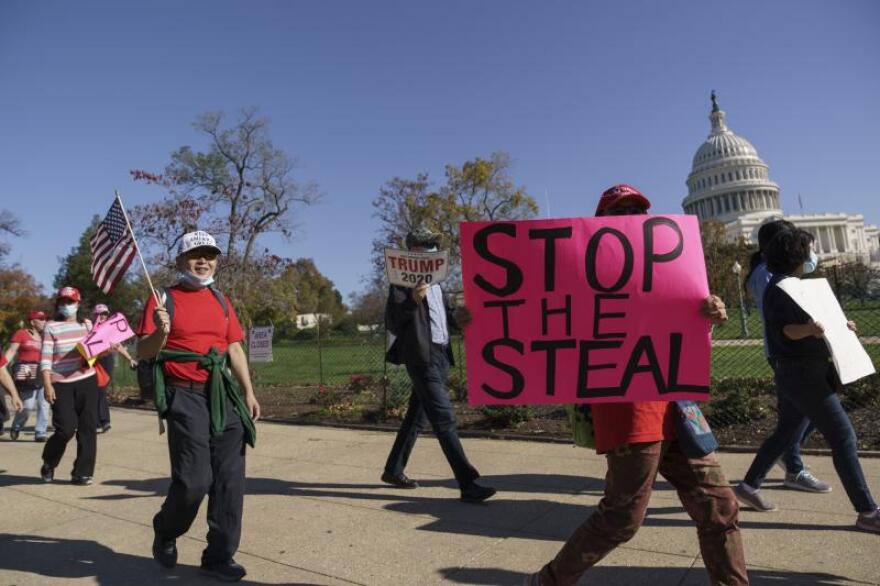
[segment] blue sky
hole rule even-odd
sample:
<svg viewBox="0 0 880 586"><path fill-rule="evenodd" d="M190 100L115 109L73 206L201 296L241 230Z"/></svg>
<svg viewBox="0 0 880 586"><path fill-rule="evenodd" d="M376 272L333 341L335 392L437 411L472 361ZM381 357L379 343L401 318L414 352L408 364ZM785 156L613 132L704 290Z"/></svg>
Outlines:
<svg viewBox="0 0 880 586"><path fill-rule="evenodd" d="M47 286L93 214L104 214L117 187L129 206L161 198L160 190L131 182L128 171L134 168L161 171L175 147L202 144L189 124L200 112L254 105L270 118L273 141L302 161L301 179L317 181L325 195L323 202L298 214L299 231L291 242L267 241L283 256L313 258L344 294L358 289L369 268L369 251L375 228L370 202L386 179L425 171L441 182L443 166L504 149L515 159L514 178L556 217L589 215L601 190L619 181L634 184L650 196L658 212L679 213L693 154L708 134L709 91L716 88L730 128L754 143L782 191L783 208L794 214L800 192L807 212L862 212L870 223L880 223L878 200L880 61L880 3L872 1L682 2L344 1L282 2L42 2L5 0L0 7L0 206L16 213L30 234L13 242L12 257Z"/></svg>

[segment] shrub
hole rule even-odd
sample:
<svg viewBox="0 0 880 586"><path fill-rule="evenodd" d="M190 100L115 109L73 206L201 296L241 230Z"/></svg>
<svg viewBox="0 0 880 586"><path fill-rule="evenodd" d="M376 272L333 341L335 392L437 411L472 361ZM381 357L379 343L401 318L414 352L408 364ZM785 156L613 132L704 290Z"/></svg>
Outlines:
<svg viewBox="0 0 880 586"><path fill-rule="evenodd" d="M527 405L506 405L500 406L495 405L482 407L480 411L486 423L493 427L502 428L514 428L522 423L533 419L534 415L534 411L532 407Z"/></svg>
<svg viewBox="0 0 880 586"><path fill-rule="evenodd" d="M768 416L771 410L762 400L750 394L748 390L739 389L731 392L720 398L712 400L706 407L704 412L711 426L717 428L722 428L739 423L746 423L763 419Z"/></svg>
<svg viewBox="0 0 880 586"><path fill-rule="evenodd" d="M459 376L459 372L454 372L448 376L447 385L452 400L460 402L462 401L466 401L467 397L467 381L466 376Z"/></svg>
<svg viewBox="0 0 880 586"><path fill-rule="evenodd" d="M348 387L352 392L358 393L367 389L374 385L374 380L372 376L368 375L351 375L348 385Z"/></svg>
<svg viewBox="0 0 880 586"><path fill-rule="evenodd" d="M298 331L293 335L293 339L297 341L313 341L317 339L317 329L303 329Z"/></svg>

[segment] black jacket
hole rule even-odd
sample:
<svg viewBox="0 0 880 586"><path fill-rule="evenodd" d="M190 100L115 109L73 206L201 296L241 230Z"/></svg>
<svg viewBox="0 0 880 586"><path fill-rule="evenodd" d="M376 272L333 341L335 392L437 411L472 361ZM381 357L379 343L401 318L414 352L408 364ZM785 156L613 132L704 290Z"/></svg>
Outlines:
<svg viewBox="0 0 880 586"><path fill-rule="evenodd" d="M418 305L412 300L411 289L392 285L389 290L385 312L386 329L396 337L386 354L386 361L395 364L405 364L409 366L423 366L430 363L431 327L427 297ZM444 297L444 308L447 319L447 328L454 326L455 322ZM446 352L450 365L455 364L450 345L446 345Z"/></svg>

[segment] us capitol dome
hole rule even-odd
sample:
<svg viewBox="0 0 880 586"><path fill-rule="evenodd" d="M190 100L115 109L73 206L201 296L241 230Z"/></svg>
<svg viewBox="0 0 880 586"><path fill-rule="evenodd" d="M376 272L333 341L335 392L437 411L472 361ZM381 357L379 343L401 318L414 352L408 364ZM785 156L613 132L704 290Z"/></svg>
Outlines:
<svg viewBox="0 0 880 586"><path fill-rule="evenodd" d="M696 215L700 221L717 220L725 225L728 238L732 241L742 238L751 243L757 243L757 229L768 220L782 218L813 234L817 252L823 260L836 259L842 261L880 262L880 229L876 226L866 226L862 214L831 213L800 215L785 215L782 209L779 186L770 179L769 168L749 141L727 128L725 112L720 109L714 90L711 95L712 107L710 115L711 133L693 157L692 170L687 179L688 194L681 203L685 213Z"/></svg>

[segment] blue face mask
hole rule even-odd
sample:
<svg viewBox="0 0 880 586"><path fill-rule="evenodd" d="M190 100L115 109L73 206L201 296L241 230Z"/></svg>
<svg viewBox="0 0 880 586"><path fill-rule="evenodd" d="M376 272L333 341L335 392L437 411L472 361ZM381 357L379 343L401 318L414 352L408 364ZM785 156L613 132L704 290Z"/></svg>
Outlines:
<svg viewBox="0 0 880 586"><path fill-rule="evenodd" d="M180 281L195 289L199 289L207 287L214 283L214 277L202 278L188 272L180 271L179 274Z"/></svg>
<svg viewBox="0 0 880 586"><path fill-rule="evenodd" d="M57 308L59 312L63 317L68 318L76 315L78 310L78 304L74 303L75 304L69 304L61 305Z"/></svg>
<svg viewBox="0 0 880 586"><path fill-rule="evenodd" d="M813 272L816 270L818 263L818 257L816 253L811 250L809 259L805 262L803 266L803 270L804 274L808 274Z"/></svg>

